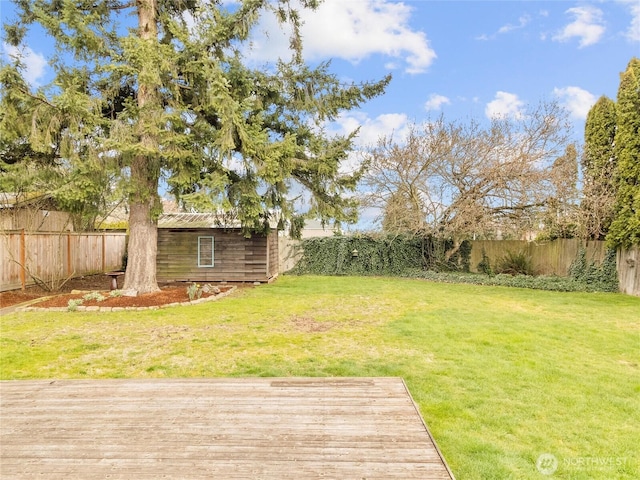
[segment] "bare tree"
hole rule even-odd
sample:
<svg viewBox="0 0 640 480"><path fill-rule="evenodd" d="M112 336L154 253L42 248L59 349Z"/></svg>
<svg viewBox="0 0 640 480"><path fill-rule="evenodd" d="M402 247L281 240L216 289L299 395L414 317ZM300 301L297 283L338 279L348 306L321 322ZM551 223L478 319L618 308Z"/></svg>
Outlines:
<svg viewBox="0 0 640 480"><path fill-rule="evenodd" d="M476 120L466 123L447 121L442 117L432 122L411 126L407 137L400 143L391 136L381 138L367 156L367 172L363 178L363 203L367 206L379 208L382 213L382 225L385 231L420 235L429 234L454 239L454 252L463 239L475 237L489 237L499 232L520 235L531 229L547 200L554 190L553 174L557 174L560 169L552 170L554 160L564 153L569 141L570 129L566 114L556 103L543 103L517 118L494 118L486 127Z"/></svg>

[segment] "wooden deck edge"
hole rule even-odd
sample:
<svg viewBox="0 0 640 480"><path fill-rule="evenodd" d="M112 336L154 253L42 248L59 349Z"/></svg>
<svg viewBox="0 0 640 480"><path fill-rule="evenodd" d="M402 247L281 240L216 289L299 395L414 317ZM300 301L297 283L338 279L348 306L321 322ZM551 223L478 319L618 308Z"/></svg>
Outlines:
<svg viewBox="0 0 640 480"><path fill-rule="evenodd" d="M409 389L405 382L404 378L400 378L401 381L407 394L410 399L417 414L428 435L431 440L436 451L444 466L452 480L455 480L455 477L447 462L438 445L435 439L431 433L422 415L417 404L413 398Z"/></svg>

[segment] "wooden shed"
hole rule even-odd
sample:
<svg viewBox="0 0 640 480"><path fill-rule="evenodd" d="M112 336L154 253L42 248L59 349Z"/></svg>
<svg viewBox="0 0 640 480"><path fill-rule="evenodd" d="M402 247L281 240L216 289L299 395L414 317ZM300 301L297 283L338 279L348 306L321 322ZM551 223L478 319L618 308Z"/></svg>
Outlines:
<svg viewBox="0 0 640 480"><path fill-rule="evenodd" d="M278 276L278 233L274 228L269 234L254 234L249 238L245 237L238 226L222 226L219 217L214 214L186 213L164 214L159 218L158 227L157 277L159 282L180 281L211 282L229 281L234 282L270 282Z"/></svg>

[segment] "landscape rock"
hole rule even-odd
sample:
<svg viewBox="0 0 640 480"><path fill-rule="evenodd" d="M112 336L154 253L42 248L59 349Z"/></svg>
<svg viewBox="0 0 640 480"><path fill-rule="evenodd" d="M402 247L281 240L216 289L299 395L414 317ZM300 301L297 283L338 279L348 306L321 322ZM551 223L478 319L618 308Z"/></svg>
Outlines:
<svg viewBox="0 0 640 480"><path fill-rule="evenodd" d="M219 294L221 291L217 286L209 284L205 284L204 286L203 284L202 291L205 293L210 293Z"/></svg>

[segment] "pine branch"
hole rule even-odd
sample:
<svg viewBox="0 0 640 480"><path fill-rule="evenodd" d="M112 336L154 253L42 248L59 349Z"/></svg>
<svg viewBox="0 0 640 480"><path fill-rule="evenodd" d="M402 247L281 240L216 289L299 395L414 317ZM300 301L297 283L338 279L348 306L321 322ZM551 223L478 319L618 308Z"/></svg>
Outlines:
<svg viewBox="0 0 640 480"><path fill-rule="evenodd" d="M59 110L59 108L55 105L51 103L45 98L32 94L29 90L20 85L16 85L15 87L19 92L36 101L47 106L51 107L52 109Z"/></svg>

